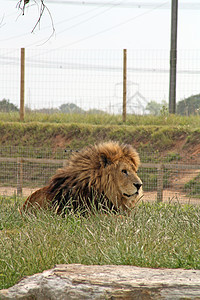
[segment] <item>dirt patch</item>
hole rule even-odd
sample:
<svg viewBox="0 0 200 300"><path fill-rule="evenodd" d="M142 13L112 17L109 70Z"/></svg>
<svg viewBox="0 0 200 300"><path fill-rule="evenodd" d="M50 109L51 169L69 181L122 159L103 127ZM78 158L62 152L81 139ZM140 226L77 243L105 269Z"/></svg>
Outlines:
<svg viewBox="0 0 200 300"><path fill-rule="evenodd" d="M163 192L163 202L169 202L173 203L174 202L178 202L186 204L186 203L195 204L200 204L200 199L198 198L194 198L188 197L185 193L178 191L167 189L166 188ZM0 195L6 196L10 196L17 195L17 188L15 187L0 187ZM157 192L155 191L151 191L153 192L144 192L144 195L142 199L143 201L147 201L152 202L157 201ZM29 188L25 187L24 189L23 187L22 197L27 197L30 195L39 188Z"/></svg>
<svg viewBox="0 0 200 300"><path fill-rule="evenodd" d="M187 196L185 193L178 191L171 190L169 189L165 189L163 192L163 202L173 203L177 202L183 204L200 204L200 198L195 198ZM144 194L143 201L147 201L152 202L157 201L157 192L155 191L151 191L153 192L145 192Z"/></svg>
<svg viewBox="0 0 200 300"><path fill-rule="evenodd" d="M17 195L17 188L15 187L0 187L0 195L7 196L13 196ZM39 188L23 188L22 197L27 197Z"/></svg>
<svg viewBox="0 0 200 300"><path fill-rule="evenodd" d="M53 143L52 141L53 146L53 150L56 151L57 148L60 148L65 149L66 147L67 142L70 142L65 140L67 139L65 137L60 135L56 135L53 139Z"/></svg>
<svg viewBox="0 0 200 300"><path fill-rule="evenodd" d="M172 185L173 189L179 190L183 188L184 185L198 176L199 173L200 175L200 170L187 170L186 172L182 171L181 173L177 174L175 178L173 178L171 182L171 187Z"/></svg>

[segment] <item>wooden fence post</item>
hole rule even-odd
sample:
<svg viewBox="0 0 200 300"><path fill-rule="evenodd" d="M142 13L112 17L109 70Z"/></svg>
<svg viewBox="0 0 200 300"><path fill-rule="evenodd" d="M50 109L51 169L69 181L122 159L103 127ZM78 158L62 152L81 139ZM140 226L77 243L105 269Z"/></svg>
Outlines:
<svg viewBox="0 0 200 300"><path fill-rule="evenodd" d="M159 164L158 167L157 172L158 170L157 175L157 202L162 202L163 200L163 180L164 170L164 166L161 164Z"/></svg>
<svg viewBox="0 0 200 300"><path fill-rule="evenodd" d="M24 103L25 87L25 49L23 48L21 48L21 71L20 88L20 121L24 121L24 116L25 112Z"/></svg>
<svg viewBox="0 0 200 300"><path fill-rule="evenodd" d="M126 109L127 87L127 49L123 49L123 122L126 122Z"/></svg>
<svg viewBox="0 0 200 300"><path fill-rule="evenodd" d="M22 195L23 178L23 159L21 158L17 158L17 195L20 196Z"/></svg>

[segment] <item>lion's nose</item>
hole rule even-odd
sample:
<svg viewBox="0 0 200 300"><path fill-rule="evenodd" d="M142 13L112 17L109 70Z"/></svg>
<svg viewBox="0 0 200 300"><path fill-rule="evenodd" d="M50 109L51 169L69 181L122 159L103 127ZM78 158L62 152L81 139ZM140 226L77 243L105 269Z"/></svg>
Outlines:
<svg viewBox="0 0 200 300"><path fill-rule="evenodd" d="M139 191L139 190L142 185L142 183L134 183L135 188L136 186L137 191Z"/></svg>

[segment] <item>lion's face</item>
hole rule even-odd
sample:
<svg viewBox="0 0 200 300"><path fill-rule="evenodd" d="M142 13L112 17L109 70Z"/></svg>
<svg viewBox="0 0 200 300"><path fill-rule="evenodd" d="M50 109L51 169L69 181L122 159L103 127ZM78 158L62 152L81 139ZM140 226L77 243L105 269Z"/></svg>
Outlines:
<svg viewBox="0 0 200 300"><path fill-rule="evenodd" d="M140 178L138 177L136 167L132 164L124 162L119 162L115 167L115 177L116 187L118 190L119 195L120 193L120 201L119 205L123 206L123 208L133 208L138 200L140 199L143 193L142 190L142 182Z"/></svg>

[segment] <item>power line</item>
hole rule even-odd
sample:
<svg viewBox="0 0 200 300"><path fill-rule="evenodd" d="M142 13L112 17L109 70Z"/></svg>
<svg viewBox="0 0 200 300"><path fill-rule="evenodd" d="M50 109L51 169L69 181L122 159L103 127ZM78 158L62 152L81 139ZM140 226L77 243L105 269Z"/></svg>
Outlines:
<svg viewBox="0 0 200 300"><path fill-rule="evenodd" d="M138 15L128 19L128 20L121 22L113 26L112 26L100 31L88 36L75 41L66 45L58 47L57 49L64 48L64 47L68 47L81 42L97 36L104 33L112 30L119 27L124 25L135 20L136 19L150 13L155 10L165 5L168 2L165 2L156 6L154 6L154 8L144 12Z"/></svg>
<svg viewBox="0 0 200 300"><path fill-rule="evenodd" d="M108 10L112 8L145 8L155 7L155 2L140 2L136 1L135 3L131 2L133 1L125 3L124 1L117 2L112 4L112 7L110 7L112 2L114 2L115 1L108 2L110 1L100 1L102 2L94 1L87 2L72 0L74 1L64 0L48 0L49 4L52 3L68 5L90 6L95 6L95 8L79 14L68 19L63 20L59 22L55 23L55 26L72 21L73 20L94 11L99 9L99 7L109 6ZM187 2L189 3L185 3L179 4L179 8L188 9L200 9L200 3L194 2ZM58 34L62 33L73 28L78 26L90 20L103 13L103 12L100 13L85 20L79 22L57 33ZM12 40L27 36L31 33L29 32L23 34L12 36L8 38L2 39L0 39L1 42ZM165 5L160 6L159 9L166 9L170 8L170 4L166 2ZM27 47L29 47L39 43L42 43L45 39L40 40L40 41L29 44ZM42 28L39 30L44 30L50 28L50 26L46 26Z"/></svg>
<svg viewBox="0 0 200 300"><path fill-rule="evenodd" d="M116 28L126 24L133 21L138 18L144 15L148 14L157 9L158 9L166 4L167 3L166 1L161 4L155 6L151 9L142 13L127 20L119 23L115 25L100 31L86 37L80 39L69 44L62 46L56 48L56 49L60 49L63 48L68 47L81 42L89 39L104 33L112 30ZM29 47L31 45L29 45L25 47ZM50 52L52 50L50 50L46 52Z"/></svg>
<svg viewBox="0 0 200 300"><path fill-rule="evenodd" d="M73 70L80 70L101 71L105 72L107 71L122 72L122 67L120 66L108 65L109 66L104 65L100 65L80 63L68 63L61 61L40 60L34 59L27 59L26 62L27 67L42 68L48 69ZM128 72L141 73L155 73L164 74L169 73L169 68L158 68L132 67L128 67ZM15 57L7 56L8 57L0 56L1 65L14 65L18 66L19 64L19 58ZM179 69L176 73L183 74L200 74L200 70L196 69L197 70Z"/></svg>
<svg viewBox="0 0 200 300"><path fill-rule="evenodd" d="M68 5L90 6L94 6L109 5L108 1L84 1L72 0L74 1L66 0L49 0L46 2L52 3ZM116 7L123 8L140 8L145 9L154 7L157 4L159 4L159 0L156 4L155 0L154 2L142 2L138 1L132 2L134 1L126 2L123 1L122 3L118 4L116 4ZM195 2L187 1L189 2L181 3L180 4L180 9L192 9L197 10L195 9L200 9L200 4L199 2ZM170 9L171 6L170 5L169 0L168 3L161 9Z"/></svg>
<svg viewBox="0 0 200 300"><path fill-rule="evenodd" d="M55 22L55 26L65 23L67 23L84 15L86 15L92 12L97 10L98 9L100 8L98 7L94 7L96 8L93 8L87 11L74 16L70 18L65 19L56 23ZM30 32L27 32L27 33L19 35L15 36L17 35L4 39L1 39L0 41L6 41L19 38L20 37L26 36L30 34ZM46 26L45 26L40 29L40 31L47 29L51 27L50 25Z"/></svg>
<svg viewBox="0 0 200 300"><path fill-rule="evenodd" d="M108 3L110 4L108 8L107 8L102 11L101 11L84 20L80 21L79 22L64 29L56 33L57 35L62 34L62 33L67 31L80 25L90 21L91 20L97 17L98 16L99 16L110 10L115 6L117 5L113 2L117 1L115 0L112 1ZM33 43L33 44L26 46L29 47L33 45L36 44L36 43ZM44 39L42 40L38 42L37 42L37 44L41 42L45 40ZM98 9L99 12L99 6L98 8L95 8L95 10ZM104 6L103 4L102 7Z"/></svg>
<svg viewBox="0 0 200 300"><path fill-rule="evenodd" d="M110 7L107 8L100 12L99 12L96 14L90 17L85 20L79 22L67 28L66 28L63 30L57 33L59 34L71 29L80 25L89 21L94 18L95 18L100 15L101 15L110 10L115 6L116 6L116 4L112 4L112 7L110 3ZM114 2L113 0L112 2Z"/></svg>
<svg viewBox="0 0 200 300"><path fill-rule="evenodd" d="M55 23L55 26L65 23L67 23L81 17L97 10L99 10L99 6L103 8L105 6L108 6L109 4L109 8L107 8L102 12L95 14L97 15L92 16L85 20L79 22L55 34L59 34L77 26L88 21L89 21L97 16L102 14L107 11L115 7L121 3L122 2L114 3L117 0L112 0L112 1L105 3L107 4L103 3L101 6L99 3L98 7L96 7L87 11L74 16L70 18L65 19L59 22ZM0 39L1 42L10 40L17 39L23 37L24 37L30 34L30 32L25 33L20 35L15 36L17 35L8 38L2 39ZM44 39L40 40L40 41L29 44L27 47L33 46L33 45L41 43L45 40ZM42 28L40 29L43 30L50 28L52 26L46 26Z"/></svg>

